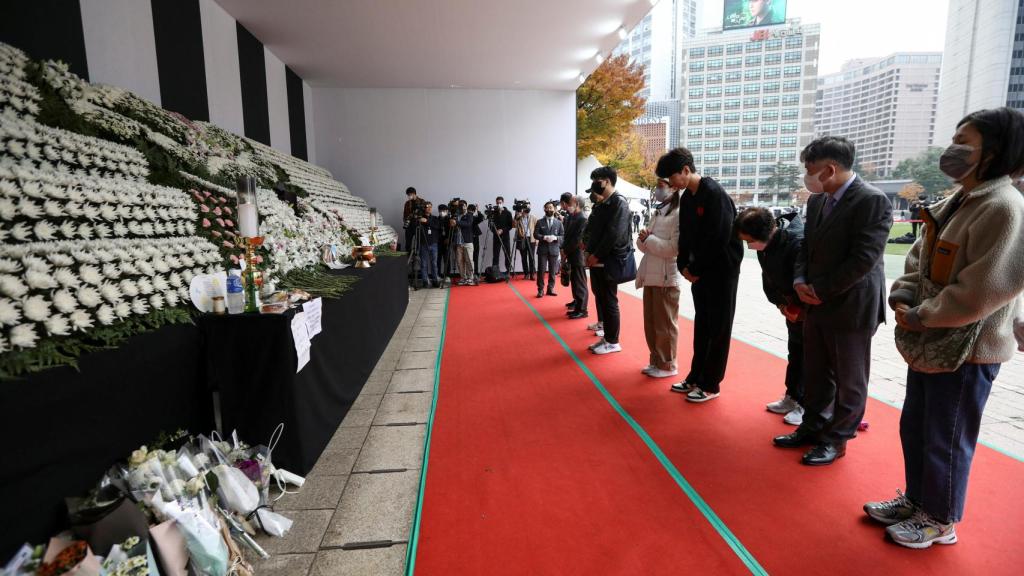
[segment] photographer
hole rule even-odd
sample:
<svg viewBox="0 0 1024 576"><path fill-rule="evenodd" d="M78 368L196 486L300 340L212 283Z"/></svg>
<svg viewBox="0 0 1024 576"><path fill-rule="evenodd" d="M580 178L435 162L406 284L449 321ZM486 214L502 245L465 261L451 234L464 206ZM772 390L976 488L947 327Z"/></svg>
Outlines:
<svg viewBox="0 0 1024 576"><path fill-rule="evenodd" d="M536 217L530 214L530 207L529 202L516 200L514 204L516 233L516 247L521 257L523 275L524 279L533 280L536 267L533 248L537 243L534 237L534 232L537 221Z"/></svg>
<svg viewBox="0 0 1024 576"><path fill-rule="evenodd" d="M452 225L449 213L449 207L445 204L441 204L438 209L438 218L440 222L440 230L437 262L439 274L443 282L445 278L450 278L452 270L453 263L449 257L452 237Z"/></svg>
<svg viewBox="0 0 1024 576"><path fill-rule="evenodd" d="M537 273L538 299L544 295L544 286L545 268L548 276L546 292L548 296L556 296L555 287L555 278L558 272L560 248L564 237L564 230L561 222L555 216L555 204L549 201L544 205L545 217L537 222L534 228L534 242L537 246Z"/></svg>
<svg viewBox="0 0 1024 576"><path fill-rule="evenodd" d="M739 238L747 243L748 248L757 251L757 257L762 270L763 290L769 301L778 308L787 321L788 337L788 364L785 379L786 393L780 400L767 404L767 410L777 414L783 414L785 423L798 426L802 423L804 411L802 406L804 391L803 377L804 343L803 335L805 308L793 287L796 261L803 241L803 219L797 214L791 214L776 220L771 212L764 208L751 208L742 212L734 222Z"/></svg>
<svg viewBox="0 0 1024 576"><path fill-rule="evenodd" d="M426 201L424 214L420 217L415 226L419 228L416 233L420 238L419 248L420 274L424 287L440 287L437 264L438 240L440 234L441 223L437 216L430 215L432 204Z"/></svg>
<svg viewBox="0 0 1024 576"><path fill-rule="evenodd" d="M476 204L469 204L467 208L469 213L473 219L472 233L473 259L474 281L479 281L480 270L479 268L480 246L480 238L482 231L480 224L484 221L484 217L483 213L479 212Z"/></svg>
<svg viewBox="0 0 1024 576"><path fill-rule="evenodd" d="M595 203L586 230L587 265L591 268L591 282L599 312L599 319L603 324L604 337L589 347L593 353L601 355L622 351L619 342L620 318L616 282L608 277L604 267L606 262L627 252L631 245L630 225L630 213L627 200L615 190L618 175L612 167L600 167L591 172L592 185L590 191Z"/></svg>
<svg viewBox="0 0 1024 576"><path fill-rule="evenodd" d="M411 250L412 242L416 227L412 221L413 213L417 205L422 206L422 201L417 196L417 192L415 188L410 187L406 189L407 200L404 205L403 210L403 225L405 229L405 242L403 247L407 251Z"/></svg>
<svg viewBox="0 0 1024 576"><path fill-rule="evenodd" d="M582 233L588 221L582 212L580 200L571 193L563 193L560 199L560 205L566 213L564 221L564 235L562 249L562 257L569 265L571 288L573 299L567 306L570 310L566 313L570 319L588 318L589 293L586 283L586 274L584 258L582 247Z"/></svg>
<svg viewBox="0 0 1024 576"><path fill-rule="evenodd" d="M500 196L496 198L494 215L490 222L490 226L492 230L492 267L498 268L499 254L504 252L506 269L511 276L510 232L513 226L513 218L511 213L508 209L504 207L504 198Z"/></svg>
<svg viewBox="0 0 1024 576"><path fill-rule="evenodd" d="M466 286L478 284L475 278L473 265L475 249L473 244L475 223L474 222L474 215L469 213L466 201L461 201L457 211L453 215L456 226L452 231L458 242L456 256L460 278L459 285Z"/></svg>

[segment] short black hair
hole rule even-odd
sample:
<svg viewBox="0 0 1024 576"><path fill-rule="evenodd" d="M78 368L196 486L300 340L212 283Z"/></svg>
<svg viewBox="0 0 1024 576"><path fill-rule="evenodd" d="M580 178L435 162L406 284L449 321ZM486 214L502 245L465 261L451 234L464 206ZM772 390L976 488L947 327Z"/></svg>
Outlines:
<svg viewBox="0 0 1024 576"><path fill-rule="evenodd" d="M428 206L433 206L433 203L429 201L425 201L425 205Z"/></svg>
<svg viewBox="0 0 1024 576"><path fill-rule="evenodd" d="M475 204L470 204L468 205L468 209L472 210L476 210L477 209L477 205L474 203Z"/></svg>
<svg viewBox="0 0 1024 576"><path fill-rule="evenodd" d="M1018 177L1024 174L1024 114L1017 110L1006 107L975 111L962 119L957 125L958 130L963 124L970 123L982 136L981 164L978 168L977 176L979 180L986 181L1005 176ZM989 157L992 159L986 163L984 159Z"/></svg>
<svg viewBox="0 0 1024 576"><path fill-rule="evenodd" d="M570 192L566 192L560 195L560 203L568 205L573 205L576 203L574 195Z"/></svg>
<svg viewBox="0 0 1024 576"><path fill-rule="evenodd" d="M696 172L696 168L693 155L687 148L679 147L669 151L660 157L657 163L655 171L656 175L660 178L667 178L673 174L679 173L687 166L692 172Z"/></svg>
<svg viewBox="0 0 1024 576"><path fill-rule="evenodd" d="M417 192L415 188L413 187L408 187L405 192L407 196L408 195L411 194L416 194Z"/></svg>
<svg viewBox="0 0 1024 576"><path fill-rule="evenodd" d="M593 170L590 175L591 180L607 179L614 187L617 182L617 173L614 168L607 166L602 166Z"/></svg>
<svg viewBox="0 0 1024 576"><path fill-rule="evenodd" d="M847 170L852 169L855 159L855 144L844 137L832 136L825 136L814 140L805 147L800 155L800 162L816 162L820 160L832 160Z"/></svg>
<svg viewBox="0 0 1024 576"><path fill-rule="evenodd" d="M504 200L505 199L501 196L497 196L495 201L498 202L503 202Z"/></svg>
<svg viewBox="0 0 1024 576"><path fill-rule="evenodd" d="M766 208L755 207L744 210L737 216L734 225L735 232L738 234L744 234L753 238L757 241L766 242L769 238L772 232L776 227L776 222L773 213Z"/></svg>
<svg viewBox="0 0 1024 576"><path fill-rule="evenodd" d="M553 206L552 207L552 208L556 208L555 203L552 201L548 201L542 206L545 208L549 205Z"/></svg>

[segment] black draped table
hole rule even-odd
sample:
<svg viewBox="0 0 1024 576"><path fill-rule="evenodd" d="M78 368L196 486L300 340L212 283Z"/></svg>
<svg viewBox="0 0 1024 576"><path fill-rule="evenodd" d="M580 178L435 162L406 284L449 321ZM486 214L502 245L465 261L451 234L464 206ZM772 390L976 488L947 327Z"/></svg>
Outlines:
<svg viewBox="0 0 1024 576"><path fill-rule="evenodd" d="M408 304L408 288L405 257L382 258L370 269L349 268L335 273L341 275L353 275L361 277L340 299L323 299L322 332L313 337L309 363L296 373L297 357L290 324L297 310L279 314L226 316L205 316L198 322L206 341L208 384L219 392L222 429L227 434L236 429L239 437L251 443L268 443L275 426L284 422L284 433L273 454L274 465L304 475L311 469L358 395L401 320Z"/></svg>
<svg viewBox="0 0 1024 576"><path fill-rule="evenodd" d="M401 320L408 303L405 258L383 258L371 269L347 269L337 274L361 276L342 298L323 300L322 332L313 338L310 361L297 375L295 350L290 328L292 312L282 315L203 316L196 325L168 326L131 338L119 348L88 354L79 359L79 369L58 367L0 384L0 436L3 440L0 456L0 555L3 562L24 542L41 543L67 524L63 497L80 495L94 486L111 464L164 433L184 429L194 433L207 432L215 427L210 387L219 388L224 431L238 430L240 438L252 443L266 443L277 423L285 422L284 435L273 456L276 464L300 474L308 472L354 401Z"/></svg>

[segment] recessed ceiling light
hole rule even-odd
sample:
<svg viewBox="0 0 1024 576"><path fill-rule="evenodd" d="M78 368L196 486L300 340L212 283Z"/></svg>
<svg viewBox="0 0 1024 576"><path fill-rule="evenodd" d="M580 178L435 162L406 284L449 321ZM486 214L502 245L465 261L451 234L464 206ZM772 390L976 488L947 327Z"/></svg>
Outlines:
<svg viewBox="0 0 1024 576"><path fill-rule="evenodd" d="M625 40L627 38L628 34L624 27L620 26L618 29L618 36L621 40Z"/></svg>

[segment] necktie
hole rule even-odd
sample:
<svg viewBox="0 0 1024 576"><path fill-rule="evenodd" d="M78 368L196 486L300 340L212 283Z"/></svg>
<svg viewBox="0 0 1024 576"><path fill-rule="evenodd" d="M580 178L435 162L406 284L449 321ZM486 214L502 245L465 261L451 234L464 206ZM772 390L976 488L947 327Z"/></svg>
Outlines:
<svg viewBox="0 0 1024 576"><path fill-rule="evenodd" d="M829 195L823 208L822 219L826 219L836 205L837 201L835 197L831 195Z"/></svg>

